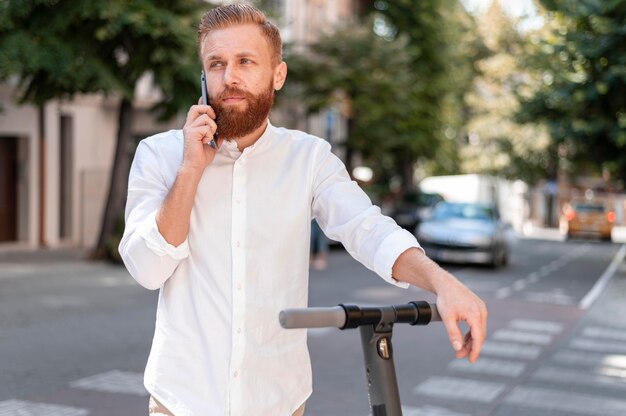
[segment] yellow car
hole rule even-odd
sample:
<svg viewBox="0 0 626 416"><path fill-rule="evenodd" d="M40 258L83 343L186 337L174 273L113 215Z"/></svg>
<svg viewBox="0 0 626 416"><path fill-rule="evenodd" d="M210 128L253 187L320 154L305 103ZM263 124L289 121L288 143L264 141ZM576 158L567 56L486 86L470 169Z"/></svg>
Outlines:
<svg viewBox="0 0 626 416"><path fill-rule="evenodd" d="M587 200L585 199L575 199L564 205L560 220L560 232L567 238L577 235L594 236L599 236L602 240L611 241L611 233L616 219L616 215L608 200L600 199Z"/></svg>

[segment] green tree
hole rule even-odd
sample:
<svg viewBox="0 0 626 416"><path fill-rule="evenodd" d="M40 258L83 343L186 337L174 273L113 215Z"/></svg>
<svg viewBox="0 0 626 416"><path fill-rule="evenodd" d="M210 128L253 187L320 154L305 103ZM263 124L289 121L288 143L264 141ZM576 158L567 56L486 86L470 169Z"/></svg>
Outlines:
<svg viewBox="0 0 626 416"><path fill-rule="evenodd" d="M542 82L523 97L520 120L546 123L552 138L553 159L558 160L557 151L567 156L575 170L598 174L604 168L622 181L626 180L626 71L626 0L540 0L547 14L547 25L545 31L533 39L530 64L535 76Z"/></svg>
<svg viewBox="0 0 626 416"><path fill-rule="evenodd" d="M515 117L519 110L518 91L524 82L528 83L528 78L523 59L527 37L519 28L518 21L505 13L498 1L493 1L484 13L477 17L479 33L491 53L476 63L481 74L474 79L474 88L466 97L470 109L470 117L467 124L468 140L461 150L462 170L469 173L484 173L525 180L532 183L547 176L550 163L549 152L550 138L545 128L530 123L523 125L516 122Z"/></svg>
<svg viewBox="0 0 626 416"><path fill-rule="evenodd" d="M410 129L412 101L408 93L415 80L410 68L404 39L387 40L373 33L371 25L355 25L340 29L331 35L322 37L302 54L291 53L287 55L290 77L301 86L297 94L305 100L309 112L314 113L326 107L340 102L347 108L348 130L346 164L350 171L352 163L351 153L357 150L363 157L365 162L374 169L378 178L387 178L396 171L396 161L406 155L420 154L428 150L421 147L425 144L415 140L414 132Z"/></svg>
<svg viewBox="0 0 626 416"><path fill-rule="evenodd" d="M129 161L128 156L133 115L133 104L137 82L145 74L151 74L154 83L161 91L162 99L154 109L164 118L174 115L177 111L196 101L199 67L195 48L196 30L201 10L207 8L207 4L198 0L132 0L110 0L105 2L81 0L34 0L30 1L7 0L0 2L0 80L16 75L18 79L19 103L29 102L41 106L49 100L69 98L81 93L103 93L119 96L117 142L106 207L100 233L94 255L104 256L108 240L114 231L116 219L123 215Z"/></svg>
<svg viewBox="0 0 626 416"><path fill-rule="evenodd" d="M377 0L372 2L377 13L384 17L386 23L390 28L390 36L405 36L407 40L407 51L411 60L411 68L416 81L410 89L412 108L410 129L414 132L415 140L423 143L422 149L429 149L418 156L426 163L422 163L432 174L457 173L459 169L458 146L465 133L464 127L469 113L465 98L477 73L474 63L487 52L475 33L476 22L456 0L437 0L417 2L413 0ZM417 159L408 159L402 165L413 165Z"/></svg>

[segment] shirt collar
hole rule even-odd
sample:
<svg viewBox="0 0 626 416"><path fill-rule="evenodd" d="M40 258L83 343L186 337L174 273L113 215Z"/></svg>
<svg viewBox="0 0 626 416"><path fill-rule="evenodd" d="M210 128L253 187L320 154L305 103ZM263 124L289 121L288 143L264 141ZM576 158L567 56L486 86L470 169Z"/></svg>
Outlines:
<svg viewBox="0 0 626 416"><path fill-rule="evenodd" d="M238 149L236 141L232 140L225 140L222 144L219 151L230 157L234 159L238 159L242 154L248 155L253 152L257 149L263 147L266 143L270 141L270 137L274 133L275 128L268 119L266 128L263 133L255 143L248 147L242 152Z"/></svg>

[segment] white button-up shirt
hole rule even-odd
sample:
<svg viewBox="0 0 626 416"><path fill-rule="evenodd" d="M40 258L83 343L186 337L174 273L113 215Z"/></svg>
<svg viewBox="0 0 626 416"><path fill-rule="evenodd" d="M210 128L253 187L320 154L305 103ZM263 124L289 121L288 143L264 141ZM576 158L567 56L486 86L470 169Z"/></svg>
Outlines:
<svg viewBox="0 0 626 416"><path fill-rule="evenodd" d="M160 289L154 338L144 378L146 389L176 415L289 416L304 402L312 392L312 379L305 330L285 330L280 327L278 317L281 309L307 307L310 223L314 217L328 236L342 242L351 255L390 283L406 287L392 278L391 269L398 256L410 247L419 247L414 237L381 214L365 194L349 177L342 162L332 153L326 141L300 132L269 126L256 143L240 152L234 142L224 142L213 161L205 170L198 187L190 219L190 230L187 240L177 247L168 244L158 231L154 215L173 185L182 157L183 135L181 130L170 131L147 138L140 143L131 169L126 212L126 229L120 245L120 253L131 275L147 289Z"/></svg>

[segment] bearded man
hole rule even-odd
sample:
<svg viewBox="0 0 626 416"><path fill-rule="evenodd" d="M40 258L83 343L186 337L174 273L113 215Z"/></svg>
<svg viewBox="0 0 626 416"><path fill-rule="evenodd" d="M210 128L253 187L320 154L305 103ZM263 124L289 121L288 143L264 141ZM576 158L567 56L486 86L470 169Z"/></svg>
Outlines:
<svg viewBox="0 0 626 416"><path fill-rule="evenodd" d="M291 416L304 414L304 405L313 388L305 330L283 330L278 323L279 310L307 306L310 226L314 217L328 237L341 241L351 255L391 284L403 287L414 285L437 294L438 307L457 357L476 361L485 337L486 313L485 304L459 281L427 258L414 237L382 214L352 180L326 141L299 131L275 127L268 120L275 92L283 86L287 74L279 31L258 9L238 4L216 8L203 15L199 28L198 47L207 83L208 104L191 105L184 128L149 137L139 144L131 169L126 212L126 228L119 250L130 273L144 288L159 289L155 334L145 373L145 386L151 395L149 409L150 414L183 415ZM463 338L457 321L467 321L470 331ZM217 147L209 145L217 131Z"/></svg>

